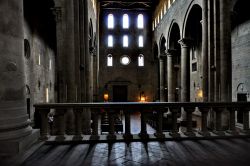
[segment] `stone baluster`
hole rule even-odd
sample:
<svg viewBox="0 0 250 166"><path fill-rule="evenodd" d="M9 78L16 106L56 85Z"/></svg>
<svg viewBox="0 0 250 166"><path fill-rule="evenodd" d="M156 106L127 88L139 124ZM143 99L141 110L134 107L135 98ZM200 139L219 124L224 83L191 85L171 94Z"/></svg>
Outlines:
<svg viewBox="0 0 250 166"><path fill-rule="evenodd" d="M82 138L81 133L82 135L82 129L81 131L82 123L81 124L82 116L82 110L80 109L74 109L73 112L74 112L75 120L75 132L74 139L79 140L83 139Z"/></svg>
<svg viewBox="0 0 250 166"><path fill-rule="evenodd" d="M124 138L127 139L132 139L133 137L131 134L131 126L130 122L131 124L130 119L130 115L129 110L125 110L125 131Z"/></svg>
<svg viewBox="0 0 250 166"><path fill-rule="evenodd" d="M146 123L146 115L144 111L142 110L140 111L141 115L141 130L140 134L139 134L142 139L144 139L148 137Z"/></svg>
<svg viewBox="0 0 250 166"><path fill-rule="evenodd" d="M160 109L157 114L158 116L157 126L157 130L155 134L156 137L159 138L164 138L165 136L163 133L163 128L162 130L163 122L163 112L165 111Z"/></svg>
<svg viewBox="0 0 250 166"><path fill-rule="evenodd" d="M49 108L45 109L36 109L36 111L38 111L40 113L41 117L41 127L40 131L41 135L40 139L43 140L47 140L48 138L48 114L50 110Z"/></svg>
<svg viewBox="0 0 250 166"><path fill-rule="evenodd" d="M242 108L243 114L243 132L247 134L250 134L249 123L249 108Z"/></svg>
<svg viewBox="0 0 250 166"><path fill-rule="evenodd" d="M196 107L186 107L183 109L187 112L186 113L187 118L186 116L187 122L187 129L185 133L184 133L186 136L193 137L195 136L195 132L194 134L192 127L192 121L193 123L192 118L192 113L194 112L195 108Z"/></svg>
<svg viewBox="0 0 250 166"><path fill-rule="evenodd" d="M222 125L222 113L224 109L225 108L217 108L215 107L214 109L216 113L216 127L215 125L216 129L214 132L215 134L220 136L224 136L226 134L223 132Z"/></svg>
<svg viewBox="0 0 250 166"><path fill-rule="evenodd" d="M114 111L109 110L108 114L109 120L109 134L107 138L110 139L115 139L116 138L115 133L115 121L114 117L115 119L114 115Z"/></svg>
<svg viewBox="0 0 250 166"><path fill-rule="evenodd" d="M98 110L94 110L93 112L92 110L93 118L93 123L92 121L93 125L92 128L93 126L92 131L92 136L90 136L96 139L100 138L99 137L98 132L98 124L99 114Z"/></svg>
<svg viewBox="0 0 250 166"><path fill-rule="evenodd" d="M58 123L59 121L58 128L58 134L56 138L56 139L60 141L60 140L64 140L65 138L65 113L67 109L57 109Z"/></svg>
<svg viewBox="0 0 250 166"><path fill-rule="evenodd" d="M237 108L230 108L232 107L228 108L228 109L230 113L229 130L227 132L233 135L237 135L240 134L236 131L235 120L235 109Z"/></svg>
<svg viewBox="0 0 250 166"><path fill-rule="evenodd" d="M172 114L172 130L169 134L170 136L175 137L180 137L180 134L178 132L177 120L177 116L178 110L182 109L180 108L175 108L169 107L169 109Z"/></svg>
<svg viewBox="0 0 250 166"><path fill-rule="evenodd" d="M207 118L209 110L209 107L203 107L199 108L201 112L202 117L201 126L201 131L199 131L199 135L200 134L205 137L209 136L211 135L209 131L208 132L207 123Z"/></svg>

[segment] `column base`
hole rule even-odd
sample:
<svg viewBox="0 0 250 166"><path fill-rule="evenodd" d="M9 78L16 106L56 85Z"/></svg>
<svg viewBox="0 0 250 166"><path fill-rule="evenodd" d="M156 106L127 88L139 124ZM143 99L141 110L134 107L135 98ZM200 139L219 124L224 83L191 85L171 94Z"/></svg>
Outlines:
<svg viewBox="0 0 250 166"><path fill-rule="evenodd" d="M160 139L161 139L165 138L165 134L161 133L154 133L154 136Z"/></svg>
<svg viewBox="0 0 250 166"><path fill-rule="evenodd" d="M30 135L17 139L9 140L0 141L0 156L12 156L24 151L25 150L26 150L39 139L40 135L40 130L38 129L33 129Z"/></svg>
<svg viewBox="0 0 250 166"><path fill-rule="evenodd" d="M65 135L60 135L56 136L56 141L64 141L65 139Z"/></svg>
<svg viewBox="0 0 250 166"><path fill-rule="evenodd" d="M198 133L203 136L206 137L207 137L211 136L210 132L206 131L199 131Z"/></svg>
<svg viewBox="0 0 250 166"><path fill-rule="evenodd" d="M217 131L213 131L213 133L219 136L225 136L225 132L223 131L219 131L215 130Z"/></svg>
<svg viewBox="0 0 250 166"><path fill-rule="evenodd" d="M178 132L171 132L168 134L174 138L176 138L180 137L180 134Z"/></svg>
<svg viewBox="0 0 250 166"><path fill-rule="evenodd" d="M197 135L195 133L191 131L186 131L188 132L184 132L184 136L185 135L189 137L195 137Z"/></svg>
<svg viewBox="0 0 250 166"><path fill-rule="evenodd" d="M83 137L80 135L74 135L73 138L73 140L78 141L82 140Z"/></svg>
<svg viewBox="0 0 250 166"><path fill-rule="evenodd" d="M107 137L108 140L115 140L116 139L116 135L114 134L109 134Z"/></svg>
<svg viewBox="0 0 250 166"><path fill-rule="evenodd" d="M240 133L235 130L227 130L226 132L232 135L240 135L238 134Z"/></svg>
<svg viewBox="0 0 250 166"><path fill-rule="evenodd" d="M250 135L250 129L246 130L242 130L241 132L247 135Z"/></svg>

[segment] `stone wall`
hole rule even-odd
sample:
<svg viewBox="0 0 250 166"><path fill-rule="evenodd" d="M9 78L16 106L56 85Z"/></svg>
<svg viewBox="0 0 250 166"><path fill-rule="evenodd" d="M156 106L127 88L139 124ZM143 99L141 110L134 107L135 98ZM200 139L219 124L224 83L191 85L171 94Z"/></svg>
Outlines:
<svg viewBox="0 0 250 166"><path fill-rule="evenodd" d="M54 16L50 13L46 13L49 9L44 7L47 5L40 2L35 5L29 1L24 2L24 40L26 40L24 48L24 54L26 54L24 60L26 91L26 97L29 101L30 98L30 105L27 104L27 112L30 108L30 117L33 121L34 113L34 109L33 104L38 103L55 102L55 53L55 36L56 38L55 29L55 25L53 22ZM35 8L39 8L38 12ZM44 4L40 7L41 3ZM28 49L27 42L29 46Z"/></svg>
<svg viewBox="0 0 250 166"><path fill-rule="evenodd" d="M156 83L157 73L155 69L155 65L152 49L151 17L151 13L149 11L125 10L104 10L100 15L100 66L100 79L99 100L103 102L103 94L106 87L110 97L110 101L113 101L113 85L123 85L127 86L127 96L128 101L138 101L139 93L143 91L147 97L147 101L152 101L156 99ZM115 22L115 26L113 30L107 30L107 17L110 12L114 15ZM144 17L144 30L137 29L137 15L142 13ZM129 15L129 29L122 29L122 17L125 13ZM114 40L114 44L113 48L107 48L107 41L108 35L113 35ZM122 65L120 62L122 55L128 55L131 62L127 65ZM128 48L123 48L122 43L123 39L123 35L128 35L129 40L129 44ZM107 63L107 55L112 53L113 59L113 66L108 68ZM144 59L144 67L138 67L138 56L143 53ZM138 39L139 35L143 35L144 44L143 48L138 48Z"/></svg>

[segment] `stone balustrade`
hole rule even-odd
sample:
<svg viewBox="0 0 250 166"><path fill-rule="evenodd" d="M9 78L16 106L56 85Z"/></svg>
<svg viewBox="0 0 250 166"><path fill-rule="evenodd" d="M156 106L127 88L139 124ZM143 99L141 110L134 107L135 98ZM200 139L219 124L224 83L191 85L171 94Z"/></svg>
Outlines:
<svg viewBox="0 0 250 166"><path fill-rule="evenodd" d="M54 140L50 137L55 137L55 140L65 141L67 136L65 130L65 115L67 110L74 109L75 121L75 130L71 140L81 141L82 140L89 141L85 138L87 137L91 140L99 141L103 135L98 131L99 115L101 114L101 110L105 110L108 112L109 120L109 131L104 140L117 140L119 135L119 141L129 141L145 139L150 140L186 139L219 138L242 137L246 137L250 136L249 121L250 102L205 102L207 103L199 102L148 102L144 103L134 102L108 102L104 103L53 103L35 104L34 106L41 116L41 139L46 140ZM89 110L90 109L92 113L92 123L91 135L83 135L82 130L81 119L82 113L85 109ZM55 109L59 117L57 118L58 122L58 131L56 135L50 136L48 130L48 114L51 109ZM131 129L130 116L132 112L141 112L141 132L137 134L131 134ZM146 124L147 118L146 114L153 112L151 111L157 112L157 128L155 134L151 135L147 133L147 128ZM115 114L121 111L123 109L125 130L123 135L115 133ZM178 130L177 123L178 114L182 108L186 113L186 131L182 132ZM172 124L172 129L168 132L163 132L163 114L169 110L171 112ZM192 128L193 113L195 110L199 110L201 114L201 122L200 129L197 131ZM236 128L236 119L235 117L236 111L243 111L243 128L241 129ZM208 128L208 114L212 111L215 116L215 125L214 129ZM227 116L228 122L226 130L222 123L223 116Z"/></svg>

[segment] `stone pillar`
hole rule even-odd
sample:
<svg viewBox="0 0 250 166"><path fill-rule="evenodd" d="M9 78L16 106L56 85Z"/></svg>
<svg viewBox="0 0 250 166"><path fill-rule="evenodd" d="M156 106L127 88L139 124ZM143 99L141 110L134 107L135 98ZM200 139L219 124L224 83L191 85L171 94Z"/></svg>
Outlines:
<svg viewBox="0 0 250 166"><path fill-rule="evenodd" d="M213 102L215 98L215 64L214 60L215 56L214 51L215 46L214 39L214 9L213 0L209 0L208 3L208 56L209 60L208 65L209 63L208 67L209 71L208 72L209 77L208 80L209 85L208 90L209 88L208 95L208 101Z"/></svg>
<svg viewBox="0 0 250 166"><path fill-rule="evenodd" d="M33 143L38 138L39 134L38 131L36 135L32 134L32 128L28 125L30 124L28 118L26 106L25 93L25 84L24 61L24 44L23 5L23 0L9 0L7 1L1 1L0 4L0 18L1 22L0 31L0 51L0 107L0 155L12 155L21 151L26 148Z"/></svg>
<svg viewBox="0 0 250 166"><path fill-rule="evenodd" d="M189 102L190 100L190 48L191 40L186 38L184 38L178 41L181 45L181 90L181 102ZM186 120L186 113L182 107L181 112L181 120L184 121Z"/></svg>
<svg viewBox="0 0 250 166"><path fill-rule="evenodd" d="M167 69L168 75L168 102L175 102L175 93L174 78L174 67L173 58L175 50L169 50L171 49L167 50L167 55L168 71Z"/></svg>
<svg viewBox="0 0 250 166"><path fill-rule="evenodd" d="M165 98L165 92L164 94L165 90L165 86L164 82L165 78L164 68L166 55L165 54L161 54L159 58L159 62L160 70L159 69L160 75L160 101L162 102L166 101Z"/></svg>
<svg viewBox="0 0 250 166"><path fill-rule="evenodd" d="M191 40L186 38L184 38L178 41L181 45L181 102L186 102L190 101L190 67L190 50Z"/></svg>
<svg viewBox="0 0 250 166"><path fill-rule="evenodd" d="M208 101L208 2L207 0L203 0L202 3L203 8L202 11L202 85L203 97L203 101L206 102Z"/></svg>
<svg viewBox="0 0 250 166"><path fill-rule="evenodd" d="M91 68L92 70L91 62L91 58L89 50L89 25L88 6L89 1L85 1L83 2L84 12L83 16L84 23L83 21L84 36L83 34L84 40L83 38L84 44L84 67L84 78L85 89L82 90L82 93L86 95L83 96L85 96L83 100L85 102L92 102L92 89L91 82L92 84L91 77ZM83 113L83 134L90 134L91 128L90 121L91 117L91 113L89 109L86 109Z"/></svg>
<svg viewBox="0 0 250 166"><path fill-rule="evenodd" d="M231 68L232 64L231 45L231 25L230 18L231 20L230 10L230 6L231 0L220 0L220 49L220 66L221 64L220 73L221 93L221 101L231 101L232 99L231 93L232 89L232 75Z"/></svg>

